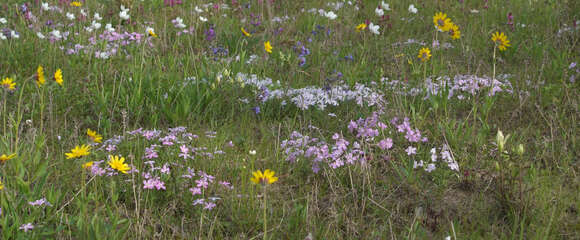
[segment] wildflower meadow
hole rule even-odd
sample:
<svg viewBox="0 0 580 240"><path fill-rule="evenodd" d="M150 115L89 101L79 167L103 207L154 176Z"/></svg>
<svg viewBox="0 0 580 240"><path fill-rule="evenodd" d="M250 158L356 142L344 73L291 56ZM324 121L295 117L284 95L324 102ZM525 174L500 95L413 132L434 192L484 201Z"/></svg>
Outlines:
<svg viewBox="0 0 580 240"><path fill-rule="evenodd" d="M324 1L286 0L2 0L0 10L0 239L497 239L580 239L579 83L580 79L580 1L568 0L334 0Z"/></svg>

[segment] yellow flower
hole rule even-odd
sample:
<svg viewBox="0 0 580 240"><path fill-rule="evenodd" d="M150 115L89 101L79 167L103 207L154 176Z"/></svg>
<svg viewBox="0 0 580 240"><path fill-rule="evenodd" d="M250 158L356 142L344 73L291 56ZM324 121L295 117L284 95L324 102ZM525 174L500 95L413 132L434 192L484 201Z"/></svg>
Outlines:
<svg viewBox="0 0 580 240"><path fill-rule="evenodd" d="M424 62L430 59L431 55L432 56L430 51L429 48L424 48L420 49L418 56L419 60L420 58L422 62Z"/></svg>
<svg viewBox="0 0 580 240"><path fill-rule="evenodd" d="M119 171L125 174L127 174L127 171L131 169L128 165L129 164L124 163L125 159L124 157L120 156L115 156L109 155L109 159L108 163L111 168Z"/></svg>
<svg viewBox="0 0 580 240"><path fill-rule="evenodd" d="M147 31L149 35L155 38L159 37L158 36L155 32L153 28L149 27L147 27L146 31Z"/></svg>
<svg viewBox="0 0 580 240"><path fill-rule="evenodd" d="M16 90L15 89L16 84L12 78L5 78L0 82L0 86L1 86L6 89L10 91Z"/></svg>
<svg viewBox="0 0 580 240"><path fill-rule="evenodd" d="M67 159L76 158L78 158L89 155L90 154L89 149L90 151L90 146L82 144L84 145L80 146L75 146L75 148L71 149L71 152L69 153L65 153Z"/></svg>
<svg viewBox="0 0 580 240"><path fill-rule="evenodd" d="M433 21L435 28L443 32L446 32L450 30L452 25L451 19L447 18L447 16L445 13L439 12L433 17Z"/></svg>
<svg viewBox="0 0 580 240"><path fill-rule="evenodd" d="M450 36L451 34L451 38L455 40L460 38L461 37L461 33L458 26L454 24L452 24L452 26L450 30L449 31Z"/></svg>
<svg viewBox="0 0 580 240"><path fill-rule="evenodd" d="M362 30L365 30L367 28L367 24L363 23L360 24L356 26L356 31L359 32Z"/></svg>
<svg viewBox="0 0 580 240"><path fill-rule="evenodd" d="M246 37L250 37L252 35L248 32L242 27L241 30L244 36L245 35Z"/></svg>
<svg viewBox="0 0 580 240"><path fill-rule="evenodd" d="M77 7L81 7L82 5L82 3L78 1L74 1L70 3L70 6Z"/></svg>
<svg viewBox="0 0 580 240"><path fill-rule="evenodd" d="M54 75L54 78L55 82L61 86L63 86L63 78L62 71L61 69L57 69Z"/></svg>
<svg viewBox="0 0 580 240"><path fill-rule="evenodd" d="M16 154L9 154L11 155L2 154L0 157L0 162L3 163L7 161L16 157Z"/></svg>
<svg viewBox="0 0 580 240"><path fill-rule="evenodd" d="M506 35L502 32L497 32L493 34L491 40L493 41L500 51L504 51L509 47L511 46L510 41L508 40Z"/></svg>
<svg viewBox="0 0 580 240"><path fill-rule="evenodd" d="M40 87L45 84L45 79L43 67L40 64L37 69L36 80L37 85Z"/></svg>
<svg viewBox="0 0 580 240"><path fill-rule="evenodd" d="M102 137L103 139L102 135L98 134L97 132L90 129L87 129L87 134L91 139L93 141L97 143L101 143L102 141Z"/></svg>
<svg viewBox="0 0 580 240"><path fill-rule="evenodd" d="M264 48L266 52L271 53L272 53L272 51L273 47L271 45L269 41L266 41L264 44Z"/></svg>
<svg viewBox="0 0 580 240"><path fill-rule="evenodd" d="M274 176L275 172L268 169L266 169L263 173L259 170L252 173L254 175L253 176L250 180L256 184L271 184L277 181L278 179L279 178Z"/></svg>
<svg viewBox="0 0 580 240"><path fill-rule="evenodd" d="M82 163L82 168L84 169L88 169L92 167L94 163L93 161L89 161L91 162L87 162L83 164Z"/></svg>
<svg viewBox="0 0 580 240"><path fill-rule="evenodd" d="M4 186L2 182L0 180L0 190L3 190L4 188Z"/></svg>

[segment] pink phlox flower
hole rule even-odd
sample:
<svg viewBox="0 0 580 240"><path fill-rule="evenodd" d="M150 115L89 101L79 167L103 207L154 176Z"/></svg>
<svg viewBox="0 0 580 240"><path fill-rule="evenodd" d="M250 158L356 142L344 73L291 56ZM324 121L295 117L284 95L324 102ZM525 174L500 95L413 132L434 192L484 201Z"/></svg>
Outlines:
<svg viewBox="0 0 580 240"><path fill-rule="evenodd" d="M387 149L391 149L393 145L393 140L391 138L387 138L382 140L378 143L378 147L383 150Z"/></svg>
<svg viewBox="0 0 580 240"><path fill-rule="evenodd" d="M193 188L190 188L189 190L192 194L193 195L197 195L202 193L201 188L197 187Z"/></svg>

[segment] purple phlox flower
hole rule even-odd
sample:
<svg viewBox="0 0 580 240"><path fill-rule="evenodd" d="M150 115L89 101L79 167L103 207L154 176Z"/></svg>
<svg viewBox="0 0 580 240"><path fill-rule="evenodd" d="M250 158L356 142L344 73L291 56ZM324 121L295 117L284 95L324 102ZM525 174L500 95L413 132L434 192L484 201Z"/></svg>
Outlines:
<svg viewBox="0 0 580 240"><path fill-rule="evenodd" d="M157 177L153 178L150 178L146 180L143 181L143 188L146 189L150 189L165 190L165 183L162 181Z"/></svg>
<svg viewBox="0 0 580 240"><path fill-rule="evenodd" d="M229 141L227 144L228 147L234 147L233 141Z"/></svg>
<svg viewBox="0 0 580 240"><path fill-rule="evenodd" d="M393 140L391 138L387 138L382 140L377 144L380 149L383 150L392 148L393 144Z"/></svg>
<svg viewBox="0 0 580 240"><path fill-rule="evenodd" d="M205 209L210 210L217 206L215 203L211 202L206 202L204 208Z"/></svg>
<svg viewBox="0 0 580 240"><path fill-rule="evenodd" d="M252 108L252 110L255 114L259 114L261 111L259 106L256 106Z"/></svg>
<svg viewBox="0 0 580 240"><path fill-rule="evenodd" d="M147 159L151 159L158 158L158 154L155 149L156 146L157 148L157 145L151 145L150 147L145 149L145 156L143 156Z"/></svg>
<svg viewBox="0 0 580 240"><path fill-rule="evenodd" d="M190 188L189 190L192 194L193 195L197 195L202 193L201 188L197 187L193 187L195 188Z"/></svg>
<svg viewBox="0 0 580 240"><path fill-rule="evenodd" d="M180 148L181 153L178 156L184 159L184 160L191 157L189 154L189 148L185 145L181 145Z"/></svg>
<svg viewBox="0 0 580 240"><path fill-rule="evenodd" d="M226 181L220 181L219 184L229 189L233 189L234 187L231 185L232 184Z"/></svg>
<svg viewBox="0 0 580 240"><path fill-rule="evenodd" d="M22 225L19 227L19 229L25 231L23 232L27 232L33 229L34 229L34 225L31 223L27 223Z"/></svg>
<svg viewBox="0 0 580 240"><path fill-rule="evenodd" d="M105 149L106 151L111 152L116 150L116 145L108 144L106 148Z"/></svg>
<svg viewBox="0 0 580 240"><path fill-rule="evenodd" d="M197 187L202 188L208 188L209 184L209 183L206 178L203 178L199 179L195 181L197 185Z"/></svg>
<svg viewBox="0 0 580 240"><path fill-rule="evenodd" d="M161 173L164 174L168 174L170 173L170 169L167 163L166 162L160 170Z"/></svg>
<svg viewBox="0 0 580 240"><path fill-rule="evenodd" d="M178 140L177 139L177 137L175 135L171 134L169 135L168 135L164 137L159 139L162 143L163 145L167 145L169 146L174 145L174 141Z"/></svg>
<svg viewBox="0 0 580 240"><path fill-rule="evenodd" d="M194 206L197 205L204 204L205 202L206 201L202 198L200 199L198 199L194 200L193 204Z"/></svg>
<svg viewBox="0 0 580 240"><path fill-rule="evenodd" d="M44 205L49 206L53 206L45 199L47 198L41 198L43 199L39 199L35 201L29 202L28 203L29 205L34 206L40 206Z"/></svg>
<svg viewBox="0 0 580 240"><path fill-rule="evenodd" d="M161 132L156 130L146 130L142 132L142 136L146 138L148 140L150 140L156 137L158 137Z"/></svg>

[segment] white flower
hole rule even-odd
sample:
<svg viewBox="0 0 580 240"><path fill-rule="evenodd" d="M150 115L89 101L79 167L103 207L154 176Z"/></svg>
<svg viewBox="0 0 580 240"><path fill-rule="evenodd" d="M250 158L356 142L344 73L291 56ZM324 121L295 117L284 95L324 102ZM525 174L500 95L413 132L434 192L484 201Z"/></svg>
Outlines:
<svg viewBox="0 0 580 240"><path fill-rule="evenodd" d="M416 14L418 10L417 9L413 4L411 4L408 9L409 12Z"/></svg>
<svg viewBox="0 0 580 240"><path fill-rule="evenodd" d="M337 15L332 11L328 11L330 12L326 12L325 16L331 20L333 20L337 18Z"/></svg>
<svg viewBox="0 0 580 240"><path fill-rule="evenodd" d="M475 9L473 9L469 11L474 14L479 13L479 10Z"/></svg>
<svg viewBox="0 0 580 240"><path fill-rule="evenodd" d="M198 13L202 13L204 11L202 9L197 6L196 6L194 10Z"/></svg>
<svg viewBox="0 0 580 240"><path fill-rule="evenodd" d="M20 37L18 33L14 31L11 31L11 37L17 39Z"/></svg>
<svg viewBox="0 0 580 240"><path fill-rule="evenodd" d="M61 33L60 32L60 31L55 29L55 30L52 31L51 34L53 37L57 39L61 39L62 37Z"/></svg>
<svg viewBox="0 0 580 240"><path fill-rule="evenodd" d="M51 8L48 3L42 3L41 5L41 9L45 11L47 11L51 10Z"/></svg>
<svg viewBox="0 0 580 240"><path fill-rule="evenodd" d="M183 20L179 17L176 18L172 21L175 27L178 28L185 28L186 26L187 25L183 24Z"/></svg>
<svg viewBox="0 0 580 240"><path fill-rule="evenodd" d="M95 30L100 29L101 27L101 23L97 22L94 20L93 19L91 27Z"/></svg>
<svg viewBox="0 0 580 240"><path fill-rule="evenodd" d="M102 20L102 18L99 13L95 13L93 17L94 17L94 19L98 21Z"/></svg>
<svg viewBox="0 0 580 240"><path fill-rule="evenodd" d="M86 18L87 14L84 9L81 9L80 11L81 15L85 16Z"/></svg>
<svg viewBox="0 0 580 240"><path fill-rule="evenodd" d="M0 33L0 40L6 40L7 39L5 35L1 32Z"/></svg>
<svg viewBox="0 0 580 240"><path fill-rule="evenodd" d="M380 33L379 31L380 27L379 25L375 25L372 23L370 23L368 27L370 31L374 34L379 35Z"/></svg>
<svg viewBox="0 0 580 240"><path fill-rule="evenodd" d="M383 0L381 3L382 8L386 11L390 11L391 10L389 4L384 2Z"/></svg>
<svg viewBox="0 0 580 240"><path fill-rule="evenodd" d="M0 23L2 24L6 24L7 22L8 21L4 18L0 18Z"/></svg>
<svg viewBox="0 0 580 240"><path fill-rule="evenodd" d="M114 32L115 30L112 26L112 24L111 23L107 23L105 27L105 30L110 32Z"/></svg>
<svg viewBox="0 0 580 240"><path fill-rule="evenodd" d="M199 16L199 20L203 22L207 22L208 20L208 19L202 16Z"/></svg>
<svg viewBox="0 0 580 240"><path fill-rule="evenodd" d="M130 18L129 11L130 9L124 7L124 5L121 5L121 12L119 14L120 18L124 20L128 20Z"/></svg>
<svg viewBox="0 0 580 240"><path fill-rule="evenodd" d="M41 32L37 32L36 34L38 38L43 39L45 39L45 37Z"/></svg>
<svg viewBox="0 0 580 240"><path fill-rule="evenodd" d="M74 20L75 18L74 14L73 14L69 12L68 13L67 11L66 16L69 20Z"/></svg>
<svg viewBox="0 0 580 240"><path fill-rule="evenodd" d="M375 11L376 15L380 17L382 17L384 14L384 10L380 8L376 8Z"/></svg>
<svg viewBox="0 0 580 240"><path fill-rule="evenodd" d="M249 153L251 155L256 155L256 150L250 150Z"/></svg>

